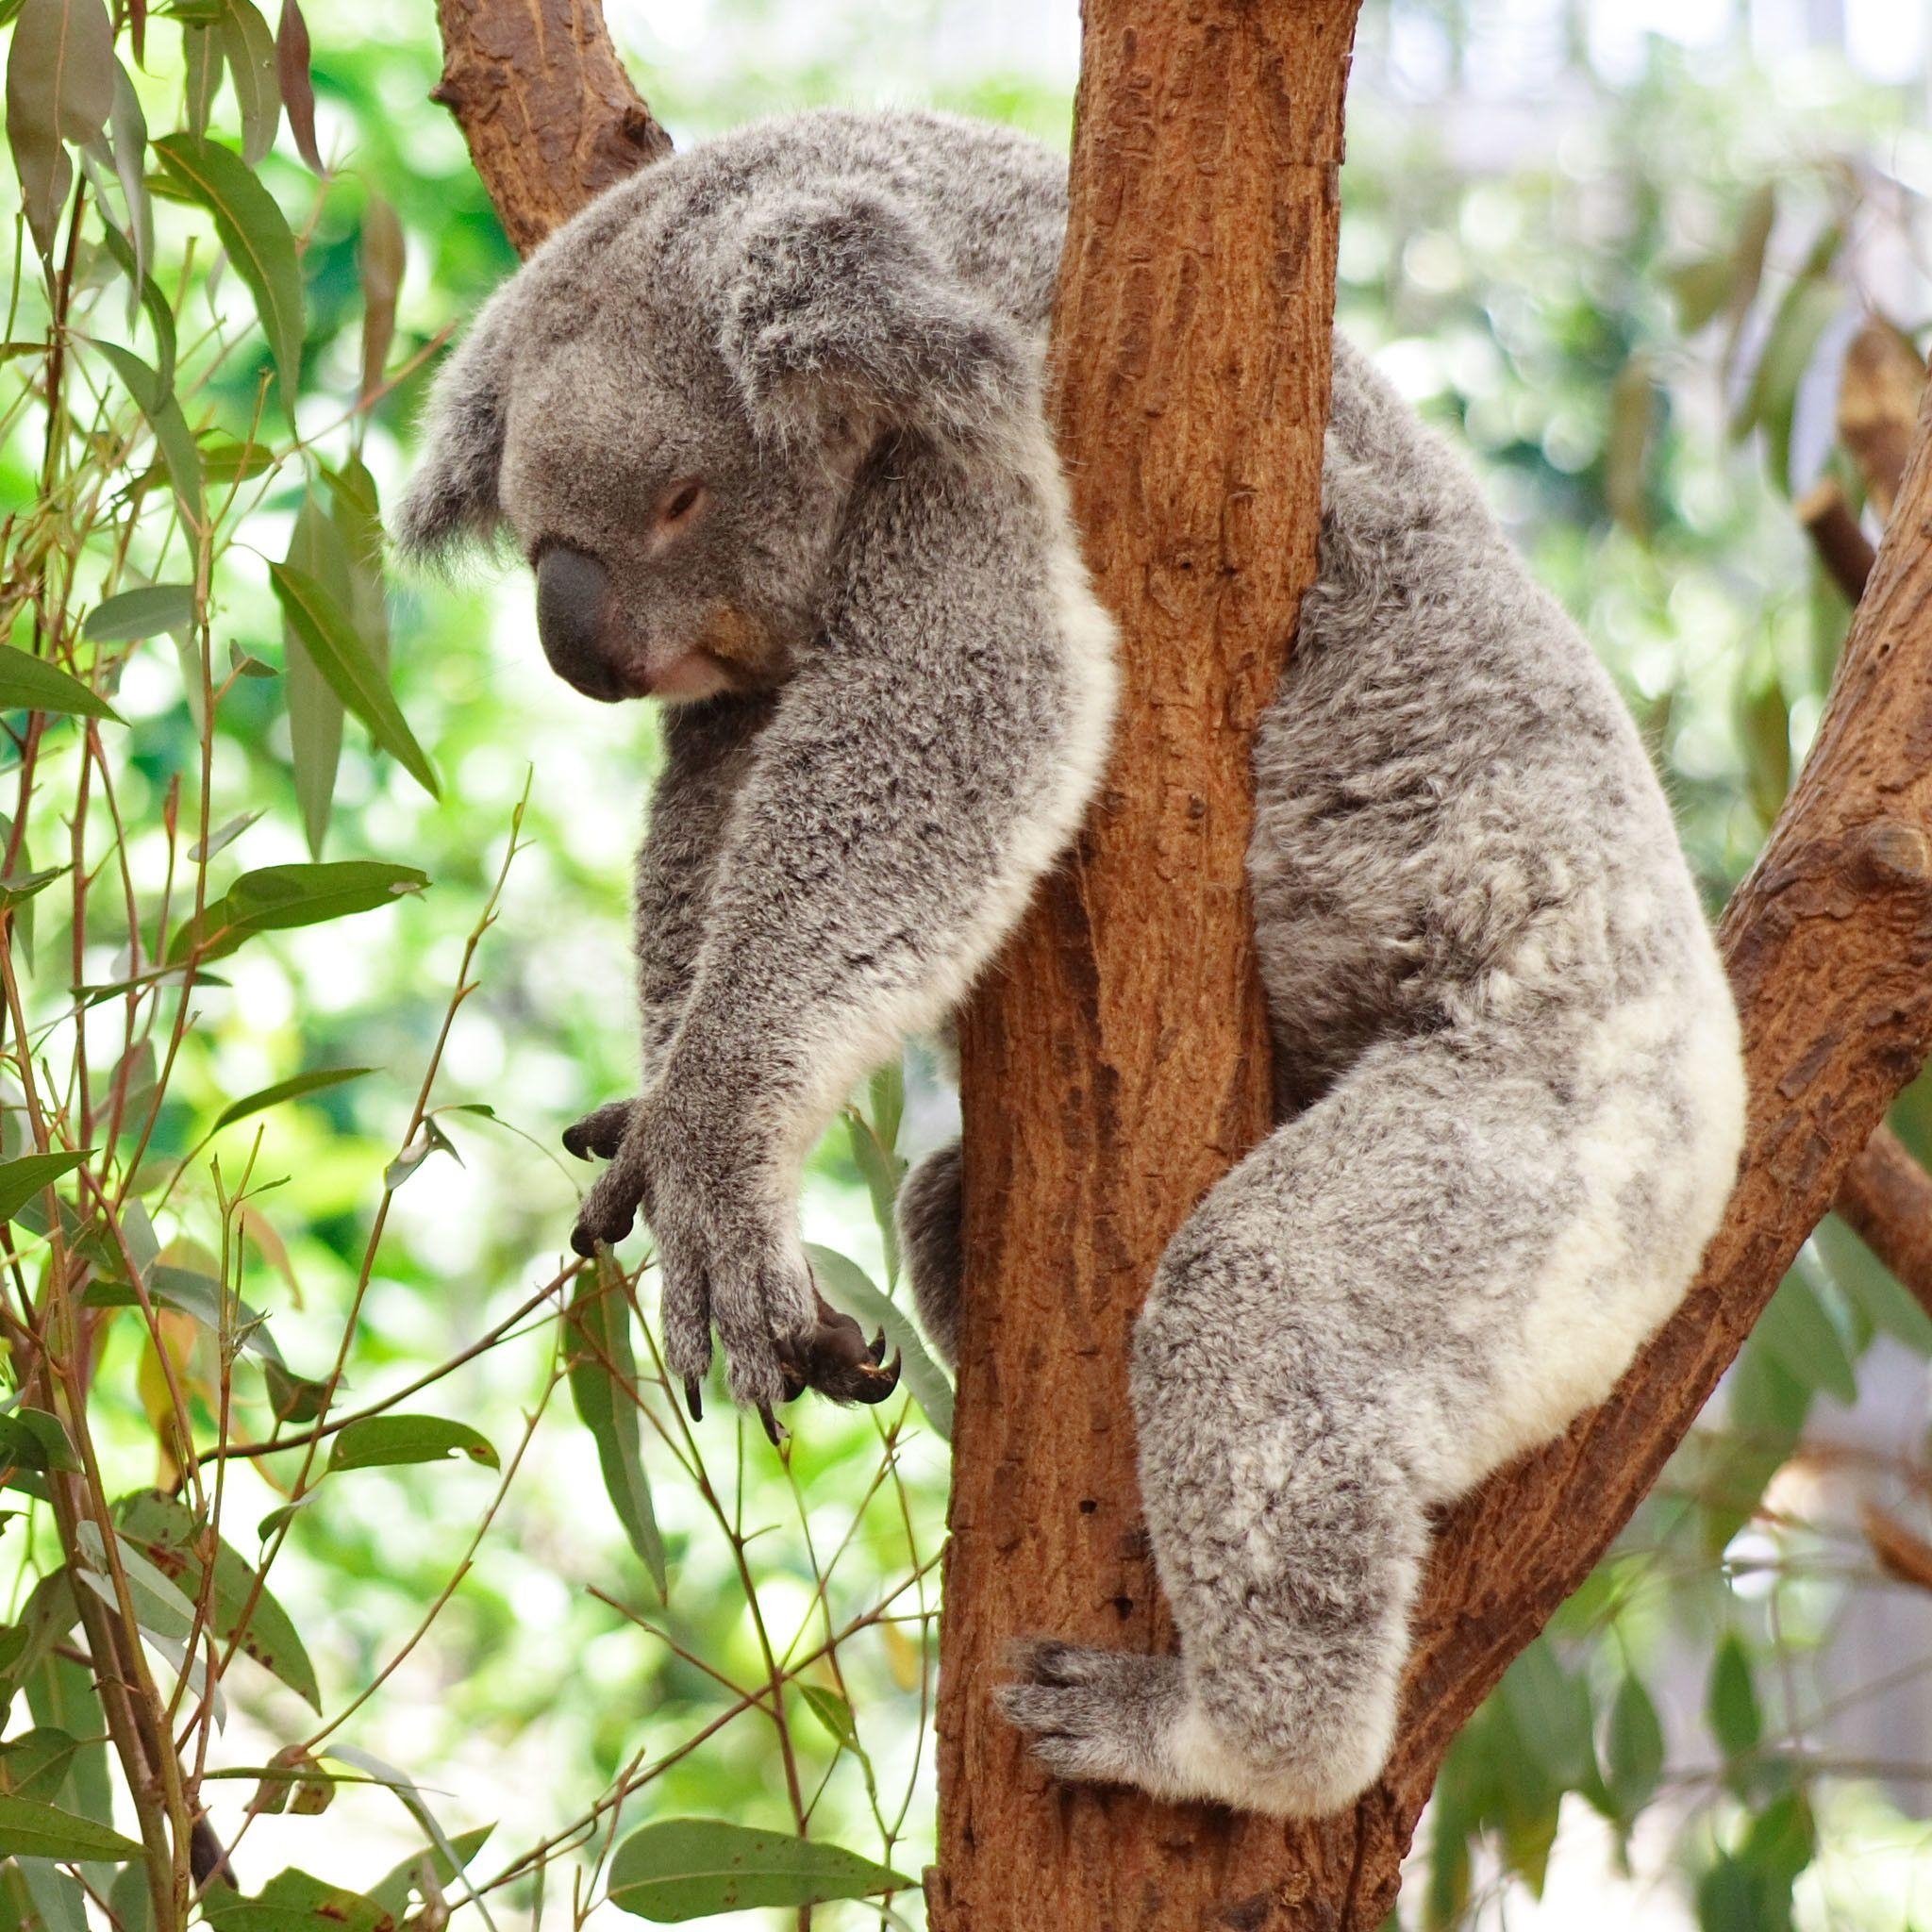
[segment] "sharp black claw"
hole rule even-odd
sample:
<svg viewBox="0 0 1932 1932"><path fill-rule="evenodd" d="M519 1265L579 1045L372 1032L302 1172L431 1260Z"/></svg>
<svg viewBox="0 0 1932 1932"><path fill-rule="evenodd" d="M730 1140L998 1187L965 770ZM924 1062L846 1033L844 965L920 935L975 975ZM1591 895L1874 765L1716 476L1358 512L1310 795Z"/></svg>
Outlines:
<svg viewBox="0 0 1932 1932"><path fill-rule="evenodd" d="M769 1404L759 1403L758 1408L767 1437L774 1447L781 1445L784 1440L784 1432L776 1420Z"/></svg>
<svg viewBox="0 0 1932 1932"><path fill-rule="evenodd" d="M848 1387L849 1397L869 1406L881 1403L893 1393L899 1382L902 1366L902 1356L896 1351L890 1362L869 1373L854 1377Z"/></svg>
<svg viewBox="0 0 1932 1932"><path fill-rule="evenodd" d="M876 1333L867 1351L870 1359L875 1366L883 1360L886 1347L886 1335L882 1325Z"/></svg>
<svg viewBox="0 0 1932 1932"><path fill-rule="evenodd" d="M688 1410L693 1423L702 1421L703 1409L700 1380L695 1375L685 1378L684 1389Z"/></svg>

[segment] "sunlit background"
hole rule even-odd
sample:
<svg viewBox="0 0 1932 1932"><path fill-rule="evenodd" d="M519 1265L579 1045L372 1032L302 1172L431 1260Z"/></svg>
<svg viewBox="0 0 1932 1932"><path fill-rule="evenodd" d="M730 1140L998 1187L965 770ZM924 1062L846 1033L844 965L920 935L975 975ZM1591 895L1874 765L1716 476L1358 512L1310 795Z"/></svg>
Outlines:
<svg viewBox="0 0 1932 1932"><path fill-rule="evenodd" d="M1353 77L1341 261L1342 323L1477 465L1497 508L1616 673L1657 756L1712 908L1744 871L1812 734L1849 607L1821 575L1792 506L1824 476L1863 496L1835 427L1847 348L1875 313L1924 343L1932 156L1932 25L1915 0L1367 0ZM1893 1931L1932 1922L1932 1604L1873 1556L1861 1511L1927 1533L1926 1314L1835 1223L1811 1246L1704 1426L1611 1558L1469 1731L1416 1845L1402 1924ZM336 1352L377 1198L526 786L524 841L448 1036L434 1097L445 1137L399 1187L354 1339L348 1399L363 1405L465 1356L557 1274L582 1171L556 1150L561 1128L633 1079L625 882L656 753L648 713L586 705L544 669L524 576L480 570L461 584L393 584L391 647L399 699L445 781L437 805L350 725L325 854L416 863L433 882L420 900L242 951L205 990L156 1137L179 1154L227 1101L309 1067L375 1069L215 1141L231 1174L261 1124L259 1213L287 1247L251 1259L245 1287L297 1371L321 1374ZM642 1763L624 1824L692 1813L792 1827L802 1781L812 1830L914 1875L932 1855L930 1707L946 1448L923 1413L801 1413L787 1461L714 1404L690 1447L655 1397L643 1446L670 1557L669 1605L659 1605L608 1501L594 1444L553 1378L558 1325L540 1309L412 1402L526 1452L446 1606L337 1737L409 1774L449 1834L496 1825L472 1876L493 1875ZM262 174L308 243L304 432L331 436L358 378L358 238L372 184L399 212L408 248L393 368L468 313L512 264L452 122L426 99L440 64L429 1L308 0L325 192L281 143ZM610 0L606 12L641 89L681 146L750 116L823 103L944 105L1067 142L1079 49L1075 8L1034 0ZM457 1463L333 1475L298 1515L273 1574L336 1714L384 1670L459 1570L498 1490L490 1469ZM365 1886L422 1842L410 1812L380 1784L343 1787L322 1815L252 1818L236 1860L250 1889L288 1864ZM225 858L251 868L307 857L283 708L248 692L217 739L217 778L252 822ZM116 703L137 735L123 809L148 821L192 742L179 660L161 637L131 660ZM287 554L301 492L270 490L225 561L216 641L284 662L266 560ZM806 1231L887 1280L871 1191L842 1124L812 1164ZM252 1768L316 1725L284 1685L237 1674L215 1762ZM99 1380L125 1413L113 1448L122 1488L157 1478L135 1330L114 1331ZM499 1922L564 1924L590 1909L563 1864L491 1894ZM362 453L390 504L406 471L420 372L378 407ZM898 1151L914 1157L949 1133L953 1104L914 1052ZM753 1708L698 1739L741 1698L857 1621L862 1626L787 1693L785 1732ZM281 1493L250 1459L227 1463L226 1534L244 1552ZM142 95L157 131L174 124L179 58L158 26ZM0 511L34 495L34 448L0 445ZM233 1837L255 1785L211 1783L216 1826ZM1896 1121L1919 1153L1932 1152L1932 1102L1915 1091ZM210 1241L204 1197L186 1185L171 1240ZM875 1907L820 1907L824 1928L881 1924ZM888 1922L924 1924L916 1891ZM214 299L248 312L231 275ZM192 225L161 208L169 246Z"/></svg>

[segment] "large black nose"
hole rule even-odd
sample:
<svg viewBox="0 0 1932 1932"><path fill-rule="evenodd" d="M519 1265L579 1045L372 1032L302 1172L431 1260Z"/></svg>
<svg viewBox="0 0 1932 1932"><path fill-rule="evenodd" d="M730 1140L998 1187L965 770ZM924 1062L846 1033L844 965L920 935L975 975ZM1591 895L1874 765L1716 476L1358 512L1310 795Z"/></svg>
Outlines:
<svg viewBox="0 0 1932 1932"><path fill-rule="evenodd" d="M608 628L610 588L608 573L596 558L555 544L543 552L537 565L537 616L541 642L551 667L576 690L597 700L615 703L626 693L603 653L603 641Z"/></svg>

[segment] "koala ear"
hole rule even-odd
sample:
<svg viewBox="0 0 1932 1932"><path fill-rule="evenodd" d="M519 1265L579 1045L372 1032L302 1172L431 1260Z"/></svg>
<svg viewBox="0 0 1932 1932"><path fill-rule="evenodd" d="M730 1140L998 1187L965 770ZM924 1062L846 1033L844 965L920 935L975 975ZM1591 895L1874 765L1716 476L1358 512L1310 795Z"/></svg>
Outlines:
<svg viewBox="0 0 1932 1932"><path fill-rule="evenodd" d="M474 326L438 374L425 413L423 444L394 521L397 549L413 561L430 561L442 558L467 541L489 539L501 522L498 487L505 441L512 339L507 306L500 296L487 306Z"/></svg>
<svg viewBox="0 0 1932 1932"><path fill-rule="evenodd" d="M949 274L906 210L867 185L836 183L825 189L787 191L753 204L728 281L720 346L740 385L760 435L787 442L821 434L840 418L857 418L869 428L911 427L950 441L991 432L1034 400L1038 380L1035 358L1009 322Z"/></svg>

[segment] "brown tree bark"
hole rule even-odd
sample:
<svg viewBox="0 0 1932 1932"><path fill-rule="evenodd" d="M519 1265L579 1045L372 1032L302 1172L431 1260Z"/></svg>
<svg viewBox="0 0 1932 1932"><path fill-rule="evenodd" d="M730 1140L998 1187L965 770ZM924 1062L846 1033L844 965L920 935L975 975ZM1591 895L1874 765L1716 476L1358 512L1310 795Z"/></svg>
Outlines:
<svg viewBox="0 0 1932 1932"><path fill-rule="evenodd" d="M1312 560L1341 111L1353 0L1253 9L1227 0L1091 0L1060 320L1057 422L1097 581L1124 623L1128 697L1113 774L1074 858L1041 898L964 1023L972 1274L961 1378L941 1705L941 1865L930 1887L936 1932L1250 1932L1376 1927L1393 1901L1400 1858L1451 1736L1626 1523L1898 1091L1932 1049L1932 468L1924 420L1811 755L1763 855L1725 912L1721 933L1744 1022L1754 1102L1741 1182L1692 1293L1606 1405L1452 1512L1437 1541L1396 1752L1383 1783L1351 1814L1295 1827L1047 1785L988 1711L1002 1643L1034 1629L1151 1645L1166 1639L1138 1525L1124 1383L1127 1326L1167 1231L1265 1125L1266 1046L1242 895L1247 733L1273 683ZM586 0L441 0L453 104L514 239L525 247L653 143Z"/></svg>
<svg viewBox="0 0 1932 1932"><path fill-rule="evenodd" d="M609 41L598 0L436 0L446 63L433 97L452 109L512 245L524 255L602 190L640 166L671 153L671 142L634 90Z"/></svg>
<svg viewBox="0 0 1932 1932"><path fill-rule="evenodd" d="M1123 711L1106 789L1072 859L1052 878L960 1024L967 1259L939 1709L941 1854L927 1890L934 1932L1085 1932L1272 1923L1256 1895L1288 1876L1281 1828L1115 1791L1053 1790L989 1701L1013 1640L1036 1633L1150 1650L1173 1641L1140 1524L1127 1379L1129 1328L1161 1247L1208 1188L1267 1130L1271 1057L1243 876L1252 809L1249 741L1284 665L1301 596L1313 578L1328 389L1343 97L1357 0L1257 8L1236 0L1088 0L1069 229L1056 319L1055 425L1098 595L1122 623ZM1352 1846L1339 1831L1304 1840L1295 1882L1326 1898L1345 1890Z"/></svg>

